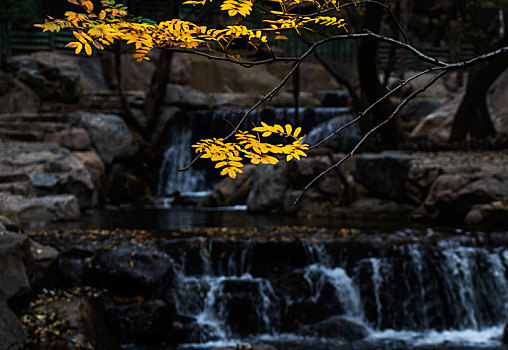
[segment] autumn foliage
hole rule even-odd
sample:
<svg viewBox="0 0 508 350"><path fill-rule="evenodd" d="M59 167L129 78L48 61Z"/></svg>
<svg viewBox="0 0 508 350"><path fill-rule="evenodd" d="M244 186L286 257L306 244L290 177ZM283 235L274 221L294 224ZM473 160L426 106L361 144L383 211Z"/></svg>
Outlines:
<svg viewBox="0 0 508 350"><path fill-rule="evenodd" d="M255 48L262 45L271 50L275 41L288 39L282 34L290 32L299 36L304 30L314 31L319 27L330 27L336 29L345 29L345 21L337 16L324 16L323 13L339 12L339 2L335 0L267 0L254 4L255 0L228 0L214 1L219 5L221 10L234 20L234 24L219 28L213 28L177 18L157 23L141 17L134 17L128 13L127 7L112 0L102 0L100 9L95 9L91 1L77 0L66 0L82 8L82 13L67 11L62 19L48 18L45 23L36 25L44 31L56 32L65 29L71 30L77 40L66 44L78 54L83 51L88 55L92 54L93 48L101 50L117 41L134 45L134 56L138 61L149 60L148 53L155 48L167 49L204 50L230 59L241 60L241 57L230 52L231 43L242 41ZM237 173L241 173L243 162L247 160L254 164L274 164L284 157L288 161L305 156L308 146L301 143L304 137L299 136L301 130L298 126L293 132L292 126L268 125L263 123L252 130L258 134L240 131L235 133L236 142L225 142L224 138L202 140L193 146L202 158L208 158L217 163L215 168L222 168L221 174L235 178ZM274 145L260 140L273 134L294 140L286 145ZM245 19L257 11L262 14L262 21L250 21L251 25L247 26L242 24ZM183 2L184 5L199 6L212 2L212 0L189 0Z"/></svg>

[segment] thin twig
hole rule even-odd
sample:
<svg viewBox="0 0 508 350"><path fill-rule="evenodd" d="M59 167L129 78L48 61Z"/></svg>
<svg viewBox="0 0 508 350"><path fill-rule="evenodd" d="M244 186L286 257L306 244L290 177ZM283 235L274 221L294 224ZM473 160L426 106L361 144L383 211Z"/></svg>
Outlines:
<svg viewBox="0 0 508 350"><path fill-rule="evenodd" d="M381 122L374 127L365 134L360 141L358 141L351 151L337 162L325 170L315 177L309 182L298 196L293 203L293 205L296 205L305 192L315 183L322 177L335 168L339 166L346 160L352 157L357 150L365 141L369 137L380 128L389 122L401 109L405 105L412 99L419 94L423 92L448 72L448 70L443 70L437 74L424 85L417 90L413 92L398 104L396 108L391 115Z"/></svg>

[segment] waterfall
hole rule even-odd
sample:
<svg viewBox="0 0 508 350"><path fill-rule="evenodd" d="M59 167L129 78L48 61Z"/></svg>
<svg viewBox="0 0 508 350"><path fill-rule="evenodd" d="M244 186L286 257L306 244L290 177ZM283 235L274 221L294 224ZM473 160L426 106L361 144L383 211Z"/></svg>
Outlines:
<svg viewBox="0 0 508 350"><path fill-rule="evenodd" d="M391 251L371 251L355 250L349 255L347 246L335 244L332 240L318 242L312 239L303 239L290 246L282 244L280 249L303 252L302 262L295 267L287 266L287 259L277 260L277 266L267 265L268 256L278 259L277 255L251 254L260 251L256 241L240 242L223 238L194 242L180 251L172 251L176 265L174 298L178 314L193 317L202 329L202 342L250 339L282 339L294 333L294 319L313 324L337 316L357 322L370 330L369 342L381 339L396 339L418 345L437 344L436 340L450 338L463 343L469 338L474 344L481 343L483 336L499 332L508 318L508 282L507 278L508 252L506 248L469 247L444 242L430 247L415 243L404 244ZM270 271L260 271L258 266L277 267ZM189 268L191 260L200 267Z"/></svg>
<svg viewBox="0 0 508 350"><path fill-rule="evenodd" d="M230 132L247 110L200 110L196 111L182 112L177 114L171 124L168 138L168 142L159 174L158 196L170 195L176 192L183 193L206 191L210 190L221 178L207 161L198 162L187 171L178 173L177 170L187 166L195 155L190 147L193 143L205 138L222 137ZM318 124L337 117L348 121L348 108L330 108L317 108L311 109L299 108L297 118L294 114L294 108L269 108L253 111L241 127L244 130L251 129L253 125L260 125L261 121L271 124L288 124L301 126L304 132L308 132Z"/></svg>

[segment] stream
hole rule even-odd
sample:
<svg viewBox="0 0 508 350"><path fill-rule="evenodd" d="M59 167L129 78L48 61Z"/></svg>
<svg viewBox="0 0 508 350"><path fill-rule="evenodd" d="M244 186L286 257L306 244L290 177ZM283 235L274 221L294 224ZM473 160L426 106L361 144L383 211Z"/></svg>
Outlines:
<svg viewBox="0 0 508 350"><path fill-rule="evenodd" d="M320 349L325 350L360 349L502 349L501 336L508 317L508 241L506 232L469 232L459 229L397 228L384 225L380 230L375 225L344 228L331 221L309 230L289 225L316 224L289 217L277 216L250 215L240 207L219 210L176 207L168 209L134 208L92 213L79 222L52 224L44 229L92 229L135 228L157 231L154 244L171 259L173 266L173 300L178 315L195 321L199 330L198 339L178 345L178 349L210 349L218 347L257 344L269 344L280 350ZM199 229L210 226L223 227L224 235L203 235ZM124 344L125 350L155 349L137 344ZM171 232L192 226L183 237ZM230 228L239 235L228 234Z"/></svg>

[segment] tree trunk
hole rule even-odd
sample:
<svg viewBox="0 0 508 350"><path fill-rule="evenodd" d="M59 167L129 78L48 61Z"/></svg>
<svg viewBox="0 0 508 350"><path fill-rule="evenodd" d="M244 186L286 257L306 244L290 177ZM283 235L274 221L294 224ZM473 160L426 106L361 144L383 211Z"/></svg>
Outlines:
<svg viewBox="0 0 508 350"><path fill-rule="evenodd" d="M358 69L361 91L368 105L372 104L380 98L387 92L379 81L376 61L377 55L377 40L368 38L360 41L358 52ZM382 11L378 6L371 4L367 4L364 20L363 28L375 33L379 33L382 16ZM394 109L389 100L385 99L374 108L373 112L372 123L362 124L362 128L364 132L383 121L390 116ZM403 134L396 120L393 119L380 129L381 136L386 143L394 145L403 140Z"/></svg>
<svg viewBox="0 0 508 350"><path fill-rule="evenodd" d="M498 56L484 64L471 70L469 76L465 95L454 117L452 128L450 136L450 141L460 141L465 140L468 134L473 137L478 138L484 138L496 132L491 120L487 105L487 93L491 85L508 66L508 54ZM501 42L501 46L506 46L508 43L508 37L506 34Z"/></svg>

